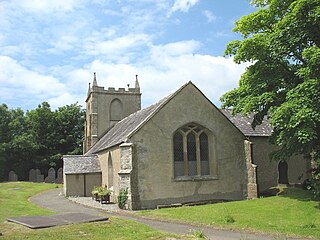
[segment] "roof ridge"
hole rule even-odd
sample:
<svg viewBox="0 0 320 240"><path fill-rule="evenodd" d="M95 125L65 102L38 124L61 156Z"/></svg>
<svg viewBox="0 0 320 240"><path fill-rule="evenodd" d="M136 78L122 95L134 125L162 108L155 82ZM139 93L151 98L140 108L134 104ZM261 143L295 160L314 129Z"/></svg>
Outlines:
<svg viewBox="0 0 320 240"><path fill-rule="evenodd" d="M189 81L174 92L161 99L155 103L145 108L131 114L117 123L104 134L85 154L85 156L88 156L98 152L114 146L124 142L129 138L136 132L148 121L165 105L184 88L191 83L193 85L191 81ZM122 127L125 128L120 131Z"/></svg>
<svg viewBox="0 0 320 240"><path fill-rule="evenodd" d="M128 138L130 137L136 132L148 121L165 105L175 96L184 88L189 84L192 84L192 82L190 81L188 82L182 86L177 90L173 92L165 97L161 99L156 103L150 106L157 105L158 103L158 105L155 109L155 110L150 113L144 120L142 120L140 124L128 134Z"/></svg>

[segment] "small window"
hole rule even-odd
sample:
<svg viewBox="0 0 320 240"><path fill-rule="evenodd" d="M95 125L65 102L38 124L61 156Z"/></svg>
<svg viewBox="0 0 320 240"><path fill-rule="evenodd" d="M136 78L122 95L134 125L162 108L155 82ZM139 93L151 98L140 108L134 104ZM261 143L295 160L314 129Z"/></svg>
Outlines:
<svg viewBox="0 0 320 240"><path fill-rule="evenodd" d="M121 101L119 99L115 99L111 102L110 107L110 120L113 121L118 121L122 120L122 116L123 108Z"/></svg>
<svg viewBox="0 0 320 240"><path fill-rule="evenodd" d="M206 133L204 131L200 136L200 152L201 170L201 175L209 175L209 154L208 141L208 137Z"/></svg>
<svg viewBox="0 0 320 240"><path fill-rule="evenodd" d="M201 161L207 161L209 160L208 153L208 138L207 134L203 132L200 136L199 139L200 137L200 157Z"/></svg>
<svg viewBox="0 0 320 240"><path fill-rule="evenodd" d="M175 171L174 175L177 176L183 176L184 174L184 157L183 140L183 136L178 132L174 134L174 140L173 138L174 146L174 167Z"/></svg>
<svg viewBox="0 0 320 240"><path fill-rule="evenodd" d="M174 136L174 157L175 161L183 161L183 137L180 133L176 133Z"/></svg>

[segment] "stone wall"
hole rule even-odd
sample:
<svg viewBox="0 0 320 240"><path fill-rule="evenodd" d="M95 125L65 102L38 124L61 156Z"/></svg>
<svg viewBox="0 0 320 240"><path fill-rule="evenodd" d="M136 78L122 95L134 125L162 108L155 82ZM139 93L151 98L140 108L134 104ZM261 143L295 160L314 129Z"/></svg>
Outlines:
<svg viewBox="0 0 320 240"><path fill-rule="evenodd" d="M120 170L120 149L117 145L117 147L109 149L100 153L98 158L99 158L100 165L102 173L102 186L107 186L108 188L112 188L113 193L111 196L111 200L112 202L116 202L118 194L119 194L119 177L118 173ZM112 167L112 169L109 168Z"/></svg>
<svg viewBox="0 0 320 240"><path fill-rule="evenodd" d="M244 199L247 186L247 171L244 148L244 143L245 137L221 112L198 91L191 85L186 87L161 109L138 131L129 139L134 145L134 151L136 155L138 169L137 170L139 177L137 181L140 203L141 208L154 208L159 204L167 204L180 202L197 201L203 201L213 199L224 199L235 200ZM178 180L174 178L173 157L173 135L175 131L188 123L196 123L208 129L212 134L210 149L212 153L210 157L210 163L211 175L203 178L191 178L183 180Z"/></svg>
<svg viewBox="0 0 320 240"><path fill-rule="evenodd" d="M117 115L121 116L122 119L137 111L141 109L141 94L139 88L131 88L127 90L123 88L120 88L117 90L113 88L104 89L104 87L97 86L93 86L86 100L86 120L85 133L84 152L87 152L92 145L109 129L118 121L111 118L111 111L110 107L113 101L117 101L121 107L121 111L117 112Z"/></svg>
<svg viewBox="0 0 320 240"><path fill-rule="evenodd" d="M253 164L252 161L252 143L249 141L245 140L244 142L245 146L246 161L247 169L248 181L247 185L247 189L246 194L248 199L252 199L257 198L258 194L257 183L256 171L257 165Z"/></svg>
<svg viewBox="0 0 320 240"><path fill-rule="evenodd" d="M250 140L252 143L252 148L253 162L257 167L257 180L259 192L261 192L265 190L278 185L278 165L279 161L272 161L269 156L271 152L278 148L274 145L270 144L267 137L251 137ZM292 156L287 162L288 164L288 172L289 184L301 183L309 176L308 171L310 168L309 162L304 159L302 155Z"/></svg>

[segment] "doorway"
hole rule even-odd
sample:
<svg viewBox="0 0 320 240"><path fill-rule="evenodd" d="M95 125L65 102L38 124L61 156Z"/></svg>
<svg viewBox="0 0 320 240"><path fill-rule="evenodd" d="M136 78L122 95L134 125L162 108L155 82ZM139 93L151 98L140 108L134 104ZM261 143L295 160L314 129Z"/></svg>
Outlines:
<svg viewBox="0 0 320 240"><path fill-rule="evenodd" d="M288 178L288 165L286 161L280 161L278 165L278 177L279 175L278 182L280 184L287 184L289 183Z"/></svg>

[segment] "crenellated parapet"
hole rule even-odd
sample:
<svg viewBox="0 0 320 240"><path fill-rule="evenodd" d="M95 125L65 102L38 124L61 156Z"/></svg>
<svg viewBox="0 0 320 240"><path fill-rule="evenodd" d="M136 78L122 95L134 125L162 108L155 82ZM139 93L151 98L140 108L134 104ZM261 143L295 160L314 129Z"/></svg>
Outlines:
<svg viewBox="0 0 320 240"><path fill-rule="evenodd" d="M125 88L117 88L111 87L105 88L98 85L96 74L95 72L92 85L89 85L86 102L86 113L85 130L84 153L88 151L99 139L103 134L124 118L141 109L141 97L139 81L136 74L135 85L134 89L129 87Z"/></svg>

